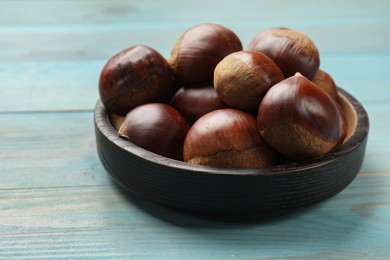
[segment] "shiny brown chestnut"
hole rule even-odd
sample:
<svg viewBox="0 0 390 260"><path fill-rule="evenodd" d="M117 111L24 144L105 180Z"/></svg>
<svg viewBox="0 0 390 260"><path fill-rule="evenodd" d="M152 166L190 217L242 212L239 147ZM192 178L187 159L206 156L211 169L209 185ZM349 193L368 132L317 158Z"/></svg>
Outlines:
<svg viewBox="0 0 390 260"><path fill-rule="evenodd" d="M138 146L155 153L173 159L182 160L182 148L185 137L189 129L189 125L177 110L167 104L159 103L148 103L135 108L127 114L118 132L119 136L127 139L131 142Z"/></svg>
<svg viewBox="0 0 390 260"><path fill-rule="evenodd" d="M198 85L190 87L183 87L176 92L171 101L171 105L180 112L189 124L190 126L198 119L202 116L212 111L223 108L226 108L227 106L221 99L215 90L213 84L209 83L207 84Z"/></svg>
<svg viewBox="0 0 390 260"><path fill-rule="evenodd" d="M173 84L173 76L169 65L164 57L157 51L147 46L141 45L137 45L122 51L112 57L104 66L101 73L99 83L99 91L101 99L105 107L111 112L124 116L133 108L146 103L157 102L168 102Z"/></svg>
<svg viewBox="0 0 390 260"><path fill-rule="evenodd" d="M265 143L259 132L255 117L245 112L236 109L228 108L213 111L198 119L190 129L184 142L183 155L184 161L192 164L205 165L214 167L233 168L257 168L268 167L274 164L276 160L274 150Z"/></svg>
<svg viewBox="0 0 390 260"><path fill-rule="evenodd" d="M221 25L210 23L203 23L190 28L179 37L171 51L169 62L176 78L183 86L203 82L212 81L214 69L218 62L222 60L227 55L233 52L242 50L242 43L236 34L229 29Z"/></svg>
<svg viewBox="0 0 390 260"><path fill-rule="evenodd" d="M340 121L340 136L338 144L340 144L343 142L346 135L348 126L347 127L347 122L344 111L343 110L339 102L338 93L336 85L332 77L328 73L321 69L319 69L316 75L312 81L314 83L321 88L335 101L339 115Z"/></svg>
<svg viewBox="0 0 390 260"><path fill-rule="evenodd" d="M306 35L288 28L272 28L261 32L252 39L247 48L251 50L262 52L271 58L281 69L284 74L285 78L293 76L297 71L309 79L313 79L319 69L320 63L319 51L313 41Z"/></svg>
<svg viewBox="0 0 390 260"><path fill-rule="evenodd" d="M261 101L261 100L270 87L284 79L283 73L280 69L269 57L262 53L253 51L240 51L227 55L216 67L214 73L214 86L221 99L227 104L238 109L249 110L257 110Z"/></svg>
<svg viewBox="0 0 390 260"><path fill-rule="evenodd" d="M346 117L345 112L342 107L339 101L335 101L336 106L340 122L339 124L340 128L339 139L337 144L335 145L337 146L343 143L346 139L348 131L348 121ZM337 96L337 99L339 99L339 96Z"/></svg>
<svg viewBox="0 0 390 260"><path fill-rule="evenodd" d="M337 100L338 95L336 85L333 79L328 73L321 69L319 69L317 73L313 79L312 80L313 83L320 87L327 93L335 100Z"/></svg>
<svg viewBox="0 0 390 260"><path fill-rule="evenodd" d="M278 83L271 88L264 97L259 107L257 120L260 132L264 139L275 149L287 157L300 160L325 154L330 151L338 144L340 139L341 123L340 116L336 104L327 93L303 76L299 74L288 78Z"/></svg>

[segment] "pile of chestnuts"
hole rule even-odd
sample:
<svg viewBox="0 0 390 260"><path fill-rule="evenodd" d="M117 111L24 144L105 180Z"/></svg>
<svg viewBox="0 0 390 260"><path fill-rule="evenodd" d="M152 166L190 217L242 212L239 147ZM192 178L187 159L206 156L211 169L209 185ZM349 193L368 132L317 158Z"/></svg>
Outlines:
<svg viewBox="0 0 390 260"><path fill-rule="evenodd" d="M258 168L267 167L283 162L289 162L311 158L328 153L344 141L347 130L347 124L344 112L339 103L337 89L333 79L329 74L320 69L320 59L318 49L310 38L304 34L288 28L273 28L261 32L252 39L245 51L241 42L233 31L221 25L209 23L202 23L187 30L178 38L172 49L169 59L165 59L158 51L147 46L139 45L126 49L113 56L105 65L100 75L99 90L101 101L107 110L112 124L120 136L145 149L166 157L194 164L228 168Z"/></svg>

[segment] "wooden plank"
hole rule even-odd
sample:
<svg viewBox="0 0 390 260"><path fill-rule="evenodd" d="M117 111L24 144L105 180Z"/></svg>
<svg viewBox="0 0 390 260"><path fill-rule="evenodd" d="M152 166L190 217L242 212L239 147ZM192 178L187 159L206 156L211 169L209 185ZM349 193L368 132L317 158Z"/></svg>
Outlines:
<svg viewBox="0 0 390 260"><path fill-rule="evenodd" d="M342 192L329 200L282 217L272 219L244 221L227 221L191 215L183 212L167 209L124 192L115 186L0 190L0 259L31 259L89 257L95 259L106 258L191 259L224 259L236 257L242 259L282 257L290 257L294 259L332 258L343 259L388 259L390 255L390 202L387 196L390 192L390 174L384 174L360 176Z"/></svg>
<svg viewBox="0 0 390 260"><path fill-rule="evenodd" d="M40 28L42 27L0 28L0 60L9 62L20 61L87 60L107 59L120 50L136 44L144 44L154 48L161 52L164 56L168 56L176 40L185 30L194 25L205 21L218 22L214 20L205 20L183 25L156 26L151 25L144 29L142 25L137 27L129 26L96 27L91 26ZM335 31L334 24L322 23L315 24L311 23L295 23L288 21L284 22L278 20L271 23L264 23L260 25L236 24L226 21L219 22L232 29L240 38L245 48L253 37L262 30L277 26L284 26L296 29L310 36L316 44L322 54L347 53L351 54L366 53L375 53L379 54L389 52L390 40L390 21L384 22L362 24L358 26L353 23L339 23Z"/></svg>
<svg viewBox="0 0 390 260"><path fill-rule="evenodd" d="M80 61L10 62L0 63L0 91L2 98L0 105L0 111L4 112L17 111L70 110L92 110L98 98L98 81L101 70L107 60L86 61L81 59ZM337 55L321 55L321 67L332 75L338 85L349 92L364 104L372 102L390 102L390 87L387 76L390 65L390 53L385 53L381 55L371 54Z"/></svg>
<svg viewBox="0 0 390 260"><path fill-rule="evenodd" d="M222 7L219 1L193 0L182 2L171 0L162 2L157 0L141 1L135 1L117 0L113 2L108 0L93 0L72 1L64 0L50 1L40 0L32 2L28 0L19 1L3 0L1 4L0 15L0 24L4 26L44 24L48 25L89 23L98 24L113 24L124 21L128 21L132 23L150 23L156 24L179 23L191 23L200 19L207 20L233 20L261 24L268 21L280 21L291 20L300 21L304 19L314 21L332 19L327 23L339 24L340 21L351 20L363 24L367 21L371 21L388 15L389 2L385 0L360 1L356 3L345 1L330 0L319 4L308 0L289 2L279 0L273 1L259 1L243 0L239 2L232 0L225 0ZM20 12L24 15L19 16Z"/></svg>
<svg viewBox="0 0 390 260"><path fill-rule="evenodd" d="M388 52L390 44L390 18L388 14L390 3L384 0L362 1L353 4L334 0L321 3L321 12L318 11L318 4L311 1L291 2L269 1L262 3L246 0L242 2L232 1L224 1L224 8L220 8L220 3L207 1L207 5L203 5L196 1L188 1L184 4L179 4L175 1L162 2L158 1L137 2L119 1L42 1L2 1L0 11L0 60L12 61L19 60L57 60L106 59L116 52L134 44L147 44L161 51L164 55L168 55L175 41L185 29L202 22L214 22L222 24L234 30L242 40L245 47L251 38L261 30L276 26L287 26L303 32L313 38L322 53Z"/></svg>
<svg viewBox="0 0 390 260"><path fill-rule="evenodd" d="M1 176L0 189L9 189L39 187L73 186L84 185L106 185L112 183L102 166L96 154L93 124L93 112L79 112L35 113L29 112L27 113L6 113L0 114L0 162ZM371 103L366 106L370 119L370 131L365 160L361 172L366 173L388 172L390 168L390 135L390 121L383 118L390 118L390 103Z"/></svg>
<svg viewBox="0 0 390 260"><path fill-rule="evenodd" d="M0 114L0 162L1 176L0 189L31 187L64 186L95 185L110 184L111 180L104 170L98 159L95 147L93 123L93 116L91 112L65 113L50 113Z"/></svg>
<svg viewBox="0 0 390 260"><path fill-rule="evenodd" d="M98 90L98 81L100 73L106 61L98 61L94 62L88 61L82 61L62 62L46 62L0 63L0 80L1 78L0 91L1 95L4 102L0 104L0 111L8 111L67 110L92 110L99 97Z"/></svg>
<svg viewBox="0 0 390 260"><path fill-rule="evenodd" d="M368 113L370 122L369 138L367 146L366 154L361 171L364 172L377 172L378 169L380 172L384 172L389 171L390 167L390 163L387 163L389 157L388 154L388 147L390 147L390 138L388 133L390 133L390 111L384 108L389 106L389 102L385 103L378 103L370 104L365 107Z"/></svg>

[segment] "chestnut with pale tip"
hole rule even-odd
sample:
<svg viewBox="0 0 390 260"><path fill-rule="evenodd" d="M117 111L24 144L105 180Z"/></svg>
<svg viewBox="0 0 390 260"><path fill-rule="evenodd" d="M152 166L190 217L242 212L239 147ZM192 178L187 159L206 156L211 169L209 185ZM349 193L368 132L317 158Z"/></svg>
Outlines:
<svg viewBox="0 0 390 260"><path fill-rule="evenodd" d="M183 87L176 92L171 101L171 105L180 112L190 125L191 125L202 116L212 111L223 108L226 108L227 106L221 99L215 90L212 83L207 83L205 84L187 87Z"/></svg>
<svg viewBox="0 0 390 260"><path fill-rule="evenodd" d="M225 56L233 52L242 50L242 44L239 38L233 31L221 25L210 23L203 23L190 28L179 37L171 51L169 62L176 78L182 86L211 81L213 80L213 75L215 67Z"/></svg>
<svg viewBox="0 0 390 260"><path fill-rule="evenodd" d="M201 117L195 123L190 129L184 142L183 155L184 161L192 164L205 165L213 167L230 168L259 168L268 167L274 165L276 160L276 153L263 139L260 134L257 125L256 118L249 114L240 110L228 108L213 111Z"/></svg>
<svg viewBox="0 0 390 260"><path fill-rule="evenodd" d="M261 100L270 87L284 79L283 73L280 69L269 57L262 53L253 51L240 51L227 55L216 67L214 73L214 87L222 100L229 105L235 108L246 110L257 110L261 101Z"/></svg>
<svg viewBox="0 0 390 260"><path fill-rule="evenodd" d="M103 104L109 111L119 115L124 116L132 109L142 104L154 102L168 102L170 98L171 92L173 85L173 75L167 60L157 51L147 46L141 45L137 45L122 51L113 56L105 65L102 70L99 81L99 93Z"/></svg>
<svg viewBox="0 0 390 260"><path fill-rule="evenodd" d="M271 88L264 97L259 107L257 119L260 132L263 138L274 148L282 154L290 158L300 160L319 156L327 153L336 147L340 142L342 126L339 112L336 104L330 96L323 90L300 74L297 74L278 83Z"/></svg>
<svg viewBox="0 0 390 260"><path fill-rule="evenodd" d="M292 76L297 72L299 72L310 80L314 78L320 66L320 59L319 52L315 44L307 35L288 28L272 28L261 32L252 39L248 46L248 50L258 51L263 53L270 57L281 69L285 78Z"/></svg>
<svg viewBox="0 0 390 260"><path fill-rule="evenodd" d="M161 103L149 103L135 108L127 114L118 132L119 136L128 140L138 146L155 153L166 157L178 160L182 160L182 149L184 140L189 128L188 124L179 112L169 105Z"/></svg>

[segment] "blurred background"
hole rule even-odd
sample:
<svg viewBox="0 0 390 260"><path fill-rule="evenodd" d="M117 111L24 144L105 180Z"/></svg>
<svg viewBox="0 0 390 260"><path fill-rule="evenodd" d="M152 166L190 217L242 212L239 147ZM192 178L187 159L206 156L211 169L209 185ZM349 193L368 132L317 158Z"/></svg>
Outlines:
<svg viewBox="0 0 390 260"><path fill-rule="evenodd" d="M386 0L357 1L347 0L310 1L266 0L259 1L245 0L206 1L202 0L179 1L171 0L163 1L153 0L139 1L109 0L15 1L1 0L0 5L0 65L1 93L3 100L0 104L0 111L68 109L71 102L73 109L91 110L98 98L97 91L97 82L100 71L105 62L113 55L123 49L138 44L144 44L155 48L167 58L176 39L188 28L201 22L212 22L221 24L235 31L245 48L253 36L263 29L279 26L289 27L307 34L316 43L321 55L321 68L332 74L338 85L357 94L359 99L363 101L371 100L376 90L386 88L385 78L390 64L390 2ZM68 87L75 90L67 91ZM359 87L359 91L352 90Z"/></svg>

